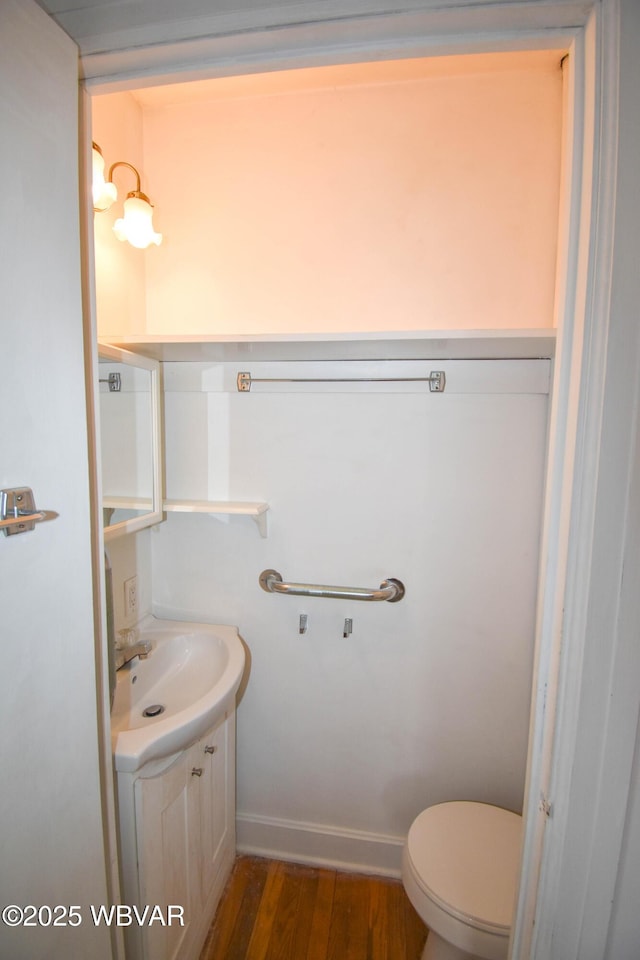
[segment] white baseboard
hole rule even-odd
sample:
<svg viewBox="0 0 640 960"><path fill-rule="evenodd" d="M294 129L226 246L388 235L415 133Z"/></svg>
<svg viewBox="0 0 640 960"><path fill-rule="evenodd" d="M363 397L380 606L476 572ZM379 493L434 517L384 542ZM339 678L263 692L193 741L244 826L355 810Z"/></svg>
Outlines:
<svg viewBox="0 0 640 960"><path fill-rule="evenodd" d="M401 874L401 857L404 838L374 834L323 825L244 814L238 814L236 819L238 852L349 871L399 878Z"/></svg>

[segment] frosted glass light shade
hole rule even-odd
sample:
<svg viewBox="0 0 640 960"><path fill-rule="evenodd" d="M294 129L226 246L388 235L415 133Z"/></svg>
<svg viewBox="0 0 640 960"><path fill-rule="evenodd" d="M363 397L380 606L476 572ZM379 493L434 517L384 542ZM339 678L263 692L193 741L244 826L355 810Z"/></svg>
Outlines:
<svg viewBox="0 0 640 960"><path fill-rule="evenodd" d="M116 237L122 241L126 240L134 247L143 249L152 244L160 245L162 238L162 234L155 232L152 224L153 208L144 194L130 194L124 202L124 217L117 220L113 227Z"/></svg>
<svg viewBox="0 0 640 960"><path fill-rule="evenodd" d="M94 210L100 212L107 210L117 198L117 191L115 186L112 182L104 180L104 169L105 163L101 152L95 144L92 149L92 184L93 206Z"/></svg>

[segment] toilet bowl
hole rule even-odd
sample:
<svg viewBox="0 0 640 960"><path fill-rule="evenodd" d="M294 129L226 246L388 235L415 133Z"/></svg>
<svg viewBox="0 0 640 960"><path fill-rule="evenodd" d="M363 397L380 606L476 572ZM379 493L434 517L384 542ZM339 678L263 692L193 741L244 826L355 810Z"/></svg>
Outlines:
<svg viewBox="0 0 640 960"><path fill-rule="evenodd" d="M522 825L522 818L514 813L488 804L472 802L447 802L427 808L413 822L403 849L402 876L404 887L414 907L429 929L422 960L506 960L520 864Z"/></svg>

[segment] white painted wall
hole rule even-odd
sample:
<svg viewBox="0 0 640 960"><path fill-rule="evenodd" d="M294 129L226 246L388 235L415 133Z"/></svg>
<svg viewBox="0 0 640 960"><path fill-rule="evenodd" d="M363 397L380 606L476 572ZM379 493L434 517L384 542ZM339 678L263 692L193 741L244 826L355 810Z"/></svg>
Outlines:
<svg viewBox="0 0 640 960"><path fill-rule="evenodd" d="M114 629L117 631L132 627L151 611L152 598L151 581L151 539L152 531L150 528L110 540L106 547L112 567L112 576L114 607ZM138 616L126 615L124 582L132 576L137 576Z"/></svg>
<svg viewBox="0 0 640 960"><path fill-rule="evenodd" d="M168 497L215 497L269 501L273 513L269 538L261 539L252 521L243 517L224 522L204 516L172 515L152 536L154 610L159 613L238 624L250 652L251 671L238 714L238 798L240 843L293 856L353 862L360 867L397 871L401 838L412 819L426 804L454 798L478 799L521 810L528 726L541 501L546 447L548 361L466 362L448 362L446 394L430 395L425 386L291 387L254 385L250 395L235 392L236 365L165 364ZM270 596L258 587L258 573L270 566L291 580L375 587L389 575L405 582L407 598L395 605ZM252 364L253 376L341 375L346 364ZM385 375L385 364L352 363L348 375ZM433 363L394 363L401 375L426 375ZM309 614L308 634L298 635L298 616ZM343 640L344 617L353 617L353 635Z"/></svg>

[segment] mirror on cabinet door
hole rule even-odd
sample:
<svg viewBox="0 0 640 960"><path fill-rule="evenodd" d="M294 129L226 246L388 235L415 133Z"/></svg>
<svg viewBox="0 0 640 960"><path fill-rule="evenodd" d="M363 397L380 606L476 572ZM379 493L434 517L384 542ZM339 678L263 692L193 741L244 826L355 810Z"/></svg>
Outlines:
<svg viewBox="0 0 640 960"><path fill-rule="evenodd" d="M98 343L99 375L99 413L103 519L105 541L159 522L162 518L162 491L160 408L160 367L158 362L106 344Z"/></svg>

